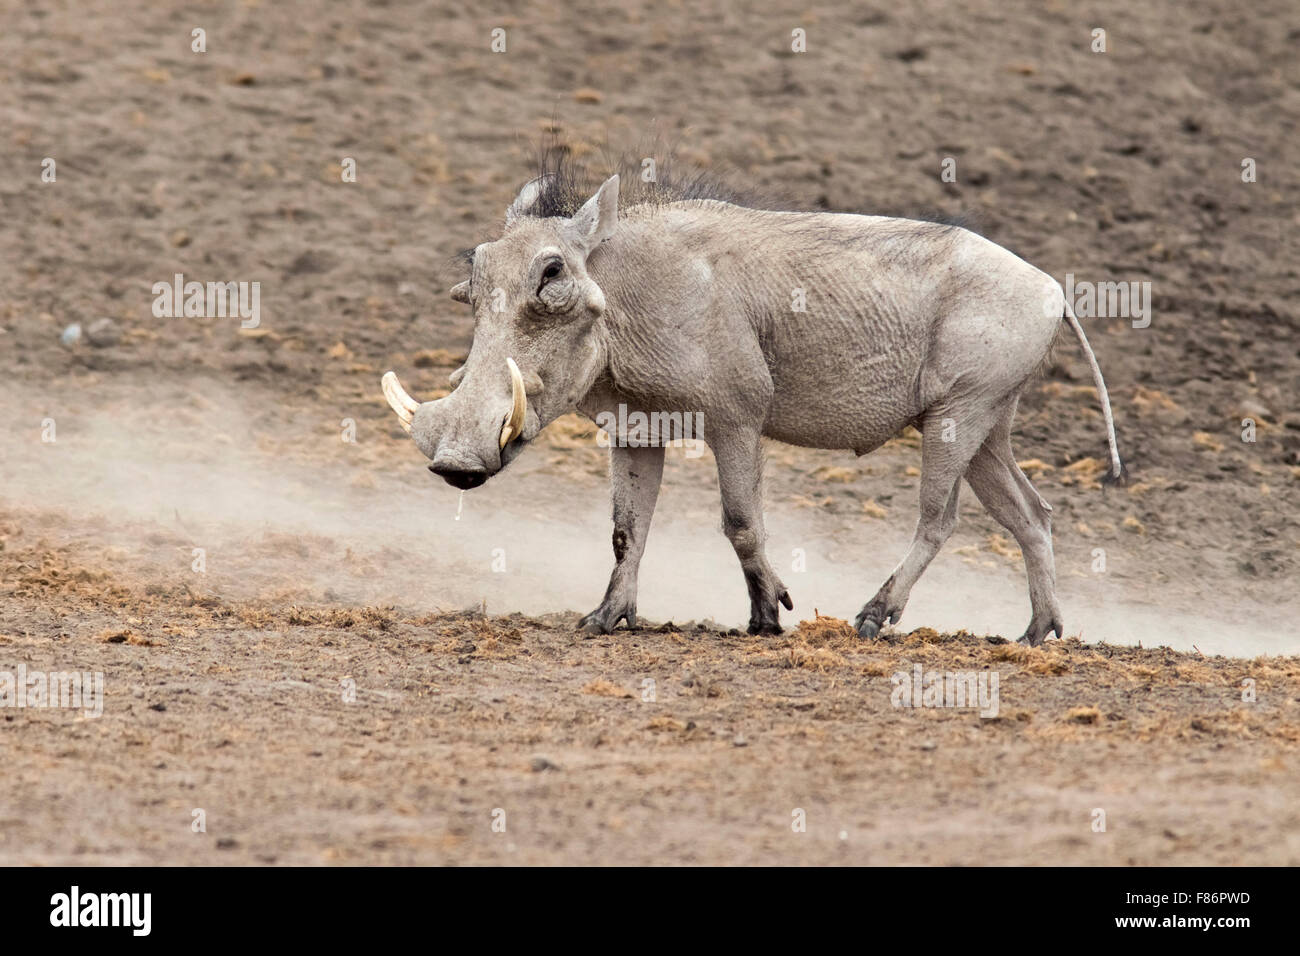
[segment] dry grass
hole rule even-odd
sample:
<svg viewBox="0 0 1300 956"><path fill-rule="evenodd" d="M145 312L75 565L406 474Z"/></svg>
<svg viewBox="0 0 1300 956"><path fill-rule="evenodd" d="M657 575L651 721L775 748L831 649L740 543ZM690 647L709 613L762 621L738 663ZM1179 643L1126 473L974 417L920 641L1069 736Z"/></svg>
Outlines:
<svg viewBox="0 0 1300 956"><path fill-rule="evenodd" d="M1031 479L1035 479L1044 474L1055 470L1053 466L1039 459L1030 459L1017 462L1018 467Z"/></svg>
<svg viewBox="0 0 1300 956"><path fill-rule="evenodd" d="M818 646L824 646L836 641L857 641L858 637L856 630L846 620L821 615L814 609L814 619L800 621L795 633L807 643Z"/></svg>
<svg viewBox="0 0 1300 956"><path fill-rule="evenodd" d="M836 466L824 465L812 471L812 477L819 481L834 483L849 483L855 481L860 475L860 471L855 468Z"/></svg>
<svg viewBox="0 0 1300 956"><path fill-rule="evenodd" d="M1004 661L1018 665L1024 672L1048 676L1057 676L1070 672L1070 666L1060 650L1050 645L1043 647L1030 647L1018 644L995 645L991 650L989 655L993 661Z"/></svg>
<svg viewBox="0 0 1300 956"><path fill-rule="evenodd" d="M1108 464L1096 458L1086 457L1074 462L1062 469L1060 480L1063 486L1077 485L1086 490L1101 489L1100 478L1108 471Z"/></svg>
<svg viewBox="0 0 1300 956"><path fill-rule="evenodd" d="M873 498L869 498L862 502L861 510L866 515L873 518L882 519L888 517L888 512L884 507L876 503Z"/></svg>
<svg viewBox="0 0 1300 956"><path fill-rule="evenodd" d="M463 364L467 358L466 354L454 353L443 348L418 350L412 357L412 363L414 367L423 369L430 368L455 368Z"/></svg>
<svg viewBox="0 0 1300 956"><path fill-rule="evenodd" d="M1224 447L1223 443L1207 432L1195 432L1193 436L1193 444L1199 450L1203 450L1215 453L1222 452Z"/></svg>
<svg viewBox="0 0 1300 956"><path fill-rule="evenodd" d="M101 643L120 644L147 647L167 646L165 641L157 641L140 634L130 629L108 629L97 635L95 639Z"/></svg>
<svg viewBox="0 0 1300 956"><path fill-rule="evenodd" d="M652 719L649 723L645 725L645 729L656 732L661 732L680 733L685 731L689 728L687 724L677 719L667 715L661 715Z"/></svg>
<svg viewBox="0 0 1300 956"><path fill-rule="evenodd" d="M632 692L605 679L601 678L590 682L582 688L582 693L590 695L621 699L629 699L634 697Z"/></svg>
<svg viewBox="0 0 1300 956"><path fill-rule="evenodd" d="M1181 406L1165 393L1158 390L1137 385L1131 400L1136 407L1145 414L1155 411L1182 412Z"/></svg>
<svg viewBox="0 0 1300 956"><path fill-rule="evenodd" d="M372 627L382 631L387 630L393 625L395 619L392 609L368 607L356 608L324 608L318 609L294 606L288 610L285 620L289 625L321 626L336 629L360 627Z"/></svg>
<svg viewBox="0 0 1300 956"><path fill-rule="evenodd" d="M992 553L1012 561L1018 561L1022 559L1022 551L1017 548L1005 537L998 533L988 535L987 542L988 548Z"/></svg>

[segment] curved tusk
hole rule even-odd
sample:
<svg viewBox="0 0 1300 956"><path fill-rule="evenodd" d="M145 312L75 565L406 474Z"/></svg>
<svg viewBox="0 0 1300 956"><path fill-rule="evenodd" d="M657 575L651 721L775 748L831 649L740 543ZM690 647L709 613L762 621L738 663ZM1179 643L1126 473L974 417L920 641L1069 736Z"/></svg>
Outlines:
<svg viewBox="0 0 1300 956"><path fill-rule="evenodd" d="M499 447L503 448L522 432L526 413L526 390L523 377L515 361L507 356L507 363L511 378L512 394L512 405L510 414L503 426L500 434Z"/></svg>
<svg viewBox="0 0 1300 956"><path fill-rule="evenodd" d="M419 407L419 403L414 400L403 388L394 372L388 370L381 379L381 386L386 399L393 410L397 415L404 429L410 434L415 414Z"/></svg>

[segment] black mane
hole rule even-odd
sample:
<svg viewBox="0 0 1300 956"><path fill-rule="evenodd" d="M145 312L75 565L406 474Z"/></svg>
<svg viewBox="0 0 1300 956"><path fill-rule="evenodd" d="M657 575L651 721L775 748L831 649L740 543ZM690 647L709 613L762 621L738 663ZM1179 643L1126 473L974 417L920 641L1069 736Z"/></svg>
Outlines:
<svg viewBox="0 0 1300 956"><path fill-rule="evenodd" d="M616 171L620 176L619 202L621 207L657 205L694 200L716 200L751 209L793 212L842 212L893 216L931 223L944 230L982 231L966 214L954 215L935 210L895 211L891 209L832 209L824 200L816 209L794 204L753 188L737 186L734 171L707 171L685 165L676 160L671 149L658 144L639 155L627 152L612 158L607 153L600 167L607 171L602 175L575 159L569 146L555 139L539 147L533 177L541 181L540 192L532 204L517 214L532 218L571 218L593 194L607 177ZM654 181L643 179L643 157L653 158L656 164ZM454 258L467 263L472 259L472 249L467 249Z"/></svg>
<svg viewBox="0 0 1300 956"><path fill-rule="evenodd" d="M520 214L533 218L572 217L608 176L616 172L620 175L619 201L621 206L656 205L692 200L716 200L756 209L783 209L787 206L752 190L736 186L729 175L682 167L670 154L663 158L652 153L647 156L655 161L655 177L648 183L643 176L643 157L625 154L603 165L610 171L601 177L572 157L569 147L562 144L549 144L539 151L535 176L541 180L541 189L536 201Z"/></svg>

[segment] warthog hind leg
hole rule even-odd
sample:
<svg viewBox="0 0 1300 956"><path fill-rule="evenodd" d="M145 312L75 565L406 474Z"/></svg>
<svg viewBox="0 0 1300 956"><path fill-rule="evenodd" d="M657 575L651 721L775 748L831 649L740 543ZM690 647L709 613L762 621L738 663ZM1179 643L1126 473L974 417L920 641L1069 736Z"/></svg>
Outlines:
<svg viewBox="0 0 1300 956"><path fill-rule="evenodd" d="M720 482L723 516L723 529L741 563L750 599L751 611L748 629L749 634L780 634L778 602L789 610L793 607L788 591L772 570L765 553L765 538L761 494L761 453L759 433L731 430L713 441Z"/></svg>
<svg viewBox="0 0 1300 956"><path fill-rule="evenodd" d="M1031 621L1020 641L1033 646L1040 645L1051 632L1063 637L1060 608L1055 593L1055 575L1051 531L1051 507L1040 495L1017 465L1009 439L1012 415L1007 415L993 430L971 462L966 477L975 493L989 513L1012 534L1020 546L1026 566L1032 609Z"/></svg>
<svg viewBox="0 0 1300 956"><path fill-rule="evenodd" d="M961 478L1001 410L997 408L969 408L970 403L952 400L931 410L923 420L922 469L920 488L920 513L912 543L905 557L871 600L865 604L857 616L855 626L861 638L875 638L885 624L898 623L912 588L950 535L956 522Z"/></svg>

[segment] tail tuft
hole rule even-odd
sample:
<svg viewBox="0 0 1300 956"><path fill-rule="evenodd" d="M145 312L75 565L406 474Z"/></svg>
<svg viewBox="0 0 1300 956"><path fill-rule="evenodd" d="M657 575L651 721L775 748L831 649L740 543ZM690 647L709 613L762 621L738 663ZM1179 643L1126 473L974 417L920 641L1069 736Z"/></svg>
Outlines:
<svg viewBox="0 0 1300 956"><path fill-rule="evenodd" d="M1130 484L1131 475L1131 471L1126 463L1120 462L1120 471L1116 472L1113 467L1102 477L1100 482L1104 488L1112 486L1119 487L1125 487Z"/></svg>

